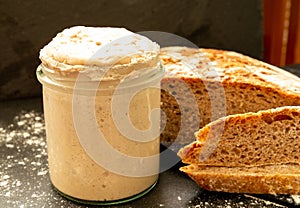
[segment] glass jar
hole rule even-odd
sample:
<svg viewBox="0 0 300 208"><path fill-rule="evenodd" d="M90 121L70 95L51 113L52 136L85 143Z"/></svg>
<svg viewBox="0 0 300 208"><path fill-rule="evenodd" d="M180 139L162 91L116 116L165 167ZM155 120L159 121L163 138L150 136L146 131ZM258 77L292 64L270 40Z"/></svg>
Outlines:
<svg viewBox="0 0 300 208"><path fill-rule="evenodd" d="M64 196L75 201L88 204L116 204L130 201L144 195L155 185L158 178L159 167L160 85L164 70L160 64L149 72L121 82L92 81L80 73L76 77L67 78L51 72L45 65L41 64L37 69L37 77L43 86L43 98L48 154L49 169L51 181L56 189Z"/></svg>

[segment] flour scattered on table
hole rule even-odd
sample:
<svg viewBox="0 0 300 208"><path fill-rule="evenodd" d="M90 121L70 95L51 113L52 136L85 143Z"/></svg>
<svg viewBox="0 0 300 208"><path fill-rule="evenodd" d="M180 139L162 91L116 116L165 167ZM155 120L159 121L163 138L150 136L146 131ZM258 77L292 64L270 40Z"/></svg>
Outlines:
<svg viewBox="0 0 300 208"><path fill-rule="evenodd" d="M273 205L277 207L286 207L284 206L283 206L274 202L268 201L263 199L257 198L253 196L246 194L245 195L245 196L256 200L250 204L252 205L256 205L261 202L262 203L264 203L266 205Z"/></svg>
<svg viewBox="0 0 300 208"><path fill-rule="evenodd" d="M46 200L39 196L45 195L45 189L42 185L42 180L46 180L50 182L47 175L48 173L47 158L47 154L45 136L44 118L41 112L29 111L22 111L13 118L12 123L6 126L2 126L0 129L0 146L6 153L0 155L0 185L1 189L0 194L0 200L6 201L6 207L24 207L31 206L39 200ZM32 190L37 190L32 194Z"/></svg>
<svg viewBox="0 0 300 208"><path fill-rule="evenodd" d="M293 199L295 204L298 205L300 205L300 195L291 195L292 199Z"/></svg>

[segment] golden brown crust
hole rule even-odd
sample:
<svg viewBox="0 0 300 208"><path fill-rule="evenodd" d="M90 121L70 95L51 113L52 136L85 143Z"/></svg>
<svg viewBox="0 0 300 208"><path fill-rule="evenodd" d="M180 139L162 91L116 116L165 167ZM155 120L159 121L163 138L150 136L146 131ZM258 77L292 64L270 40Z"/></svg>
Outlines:
<svg viewBox="0 0 300 208"><path fill-rule="evenodd" d="M300 95L300 85L298 77L289 73L282 69L244 55L231 51L212 49L208 49L202 48L198 49L181 47L169 47L165 48L161 48L160 57L166 69L166 76L173 77L187 77L193 79L211 80L218 81L218 78L222 83L226 83L234 85L237 83L249 84L254 86L258 86L275 89L279 91L284 91L288 94L295 94Z"/></svg>
<svg viewBox="0 0 300 208"><path fill-rule="evenodd" d="M285 165L265 166L261 167L249 168L239 168L217 167L198 167L194 165L183 167L179 169L189 175L198 185L207 190L214 191L218 191L236 193L266 194L300 194L300 166L293 164L287 164Z"/></svg>

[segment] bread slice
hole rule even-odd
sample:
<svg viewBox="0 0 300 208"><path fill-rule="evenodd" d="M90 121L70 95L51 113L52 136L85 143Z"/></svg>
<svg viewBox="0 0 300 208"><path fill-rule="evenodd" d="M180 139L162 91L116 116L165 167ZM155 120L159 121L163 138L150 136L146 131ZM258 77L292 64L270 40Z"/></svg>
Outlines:
<svg viewBox="0 0 300 208"><path fill-rule="evenodd" d="M274 109L266 110L255 113L251 113L231 115L217 120L207 125L195 133L197 140L181 149L178 153L184 163L191 164L196 164L200 166L218 166L237 167L256 166L277 164L287 164L292 163L300 165L300 106L286 106Z"/></svg>
<svg viewBox="0 0 300 208"><path fill-rule="evenodd" d="M207 125L195 133L197 140L181 149L178 153L184 163L191 164L188 166L179 169L186 173L203 188L209 190L239 193L274 194L300 194L300 106L286 106L274 109L266 110L255 113L237 114L221 118Z"/></svg>
<svg viewBox="0 0 300 208"><path fill-rule="evenodd" d="M206 167L194 165L190 165L182 168L180 170L186 173L200 186L207 190L224 192L239 193L264 194L300 194L300 166L297 164L284 164L282 165L276 165L253 167Z"/></svg>
<svg viewBox="0 0 300 208"><path fill-rule="evenodd" d="M249 57L235 52L210 49L200 49L181 47L169 47L161 49L160 57L165 68L166 74L161 83L162 88L161 101L161 108L164 112L166 116L166 125L161 137L161 142L173 142L175 139L178 143L185 144L190 143L194 137L194 132L205 125L223 116L241 113L252 112L274 108L281 106L291 106L300 105L300 79L284 70L279 68Z"/></svg>

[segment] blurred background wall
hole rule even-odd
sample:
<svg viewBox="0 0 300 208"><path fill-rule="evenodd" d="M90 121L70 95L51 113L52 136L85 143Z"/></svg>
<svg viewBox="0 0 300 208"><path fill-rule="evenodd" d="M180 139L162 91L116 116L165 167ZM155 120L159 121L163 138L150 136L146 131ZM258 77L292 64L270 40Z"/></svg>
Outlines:
<svg viewBox="0 0 300 208"><path fill-rule="evenodd" d="M264 59L265 61L274 65L281 66L289 65L294 64L300 64L300 0L263 0L264 31Z"/></svg>
<svg viewBox="0 0 300 208"><path fill-rule="evenodd" d="M125 27L133 31L160 31L172 33L186 38L200 47L206 47L224 49L237 51L259 59L263 59L263 0L163 0L77 0L0 0L0 45L1 50L0 55L1 59L0 66L0 100L37 96L41 96L41 87L35 76L35 70L39 63L39 50L46 44L59 32L65 28L76 25Z"/></svg>

